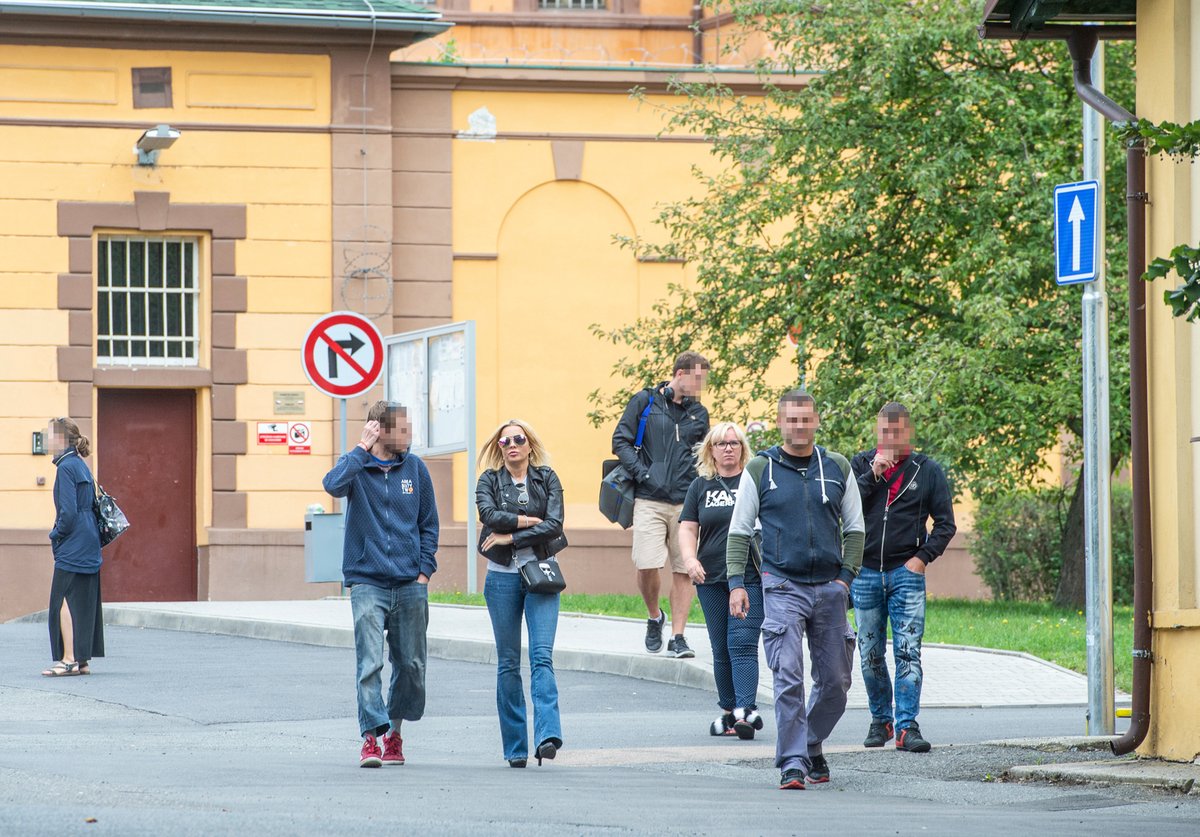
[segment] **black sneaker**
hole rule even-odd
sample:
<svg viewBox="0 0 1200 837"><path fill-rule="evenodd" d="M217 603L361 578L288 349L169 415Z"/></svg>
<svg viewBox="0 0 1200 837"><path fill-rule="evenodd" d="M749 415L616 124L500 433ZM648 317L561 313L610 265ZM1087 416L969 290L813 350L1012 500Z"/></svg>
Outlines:
<svg viewBox="0 0 1200 837"><path fill-rule="evenodd" d="M810 758L810 768L808 772L806 781L810 784L827 783L830 779L830 773L828 764L823 755L817 755Z"/></svg>
<svg viewBox="0 0 1200 837"><path fill-rule="evenodd" d="M896 749L917 753L929 752L931 748L931 743L924 739L921 735L918 725L914 723L910 726L898 731L895 745Z"/></svg>
<svg viewBox="0 0 1200 837"><path fill-rule="evenodd" d="M782 790L801 790L805 789L804 774L802 770L795 768L784 770L781 774L779 788Z"/></svg>
<svg viewBox="0 0 1200 837"><path fill-rule="evenodd" d="M693 658L695 655L694 651L689 647L683 635L681 634L668 641L667 646L667 655L676 658Z"/></svg>
<svg viewBox="0 0 1200 837"><path fill-rule="evenodd" d="M868 748L876 748L884 746L885 743L893 738L894 728L892 722L877 722L873 721L870 725L868 734L864 742L864 746Z"/></svg>
<svg viewBox="0 0 1200 837"><path fill-rule="evenodd" d="M656 619L648 619L645 641L645 646L648 652L652 653L656 653L661 650L663 645L662 636L662 631L666 621L665 612L660 609L660 616Z"/></svg>

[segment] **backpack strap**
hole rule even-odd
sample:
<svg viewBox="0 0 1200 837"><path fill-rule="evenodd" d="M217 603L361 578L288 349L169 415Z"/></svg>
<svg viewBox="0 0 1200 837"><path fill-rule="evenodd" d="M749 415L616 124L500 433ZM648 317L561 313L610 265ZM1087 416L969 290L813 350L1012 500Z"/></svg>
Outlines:
<svg viewBox="0 0 1200 837"><path fill-rule="evenodd" d="M653 403L653 393L651 390L649 400L647 406L641 414L637 433L634 446L636 451L640 451L644 437L648 416L651 411Z"/></svg>

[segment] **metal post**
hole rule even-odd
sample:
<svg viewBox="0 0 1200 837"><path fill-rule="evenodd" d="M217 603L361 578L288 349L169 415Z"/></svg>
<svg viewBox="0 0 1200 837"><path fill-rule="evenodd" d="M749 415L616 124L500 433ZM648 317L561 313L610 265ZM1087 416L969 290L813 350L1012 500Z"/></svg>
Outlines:
<svg viewBox="0 0 1200 837"><path fill-rule="evenodd" d="M339 455L344 455L348 452L347 441L347 407L348 399L343 398L339 399L340 405L340 436L341 442ZM346 499L337 499L337 511L346 512Z"/></svg>
<svg viewBox="0 0 1200 837"><path fill-rule="evenodd" d="M466 356L465 392L467 401L466 434L467 456L465 486L467 505L467 593L477 593L477 515L475 503L475 473L477 456L475 387L476 383L475 326L474 321L468 321L465 328Z"/></svg>
<svg viewBox="0 0 1200 837"><path fill-rule="evenodd" d="M340 422L341 456L348 452L347 439L347 407L348 399L340 399Z"/></svg>
<svg viewBox="0 0 1200 837"><path fill-rule="evenodd" d="M1098 180L1096 280L1084 284L1082 308L1084 466L1086 609L1086 633L1088 688L1087 734L1092 735L1112 735L1115 731L1114 706L1109 408L1108 329L1104 233L1104 135L1102 115L1085 104L1083 108L1083 180ZM1092 84L1103 91L1104 77L1104 44L1100 41L1091 60Z"/></svg>

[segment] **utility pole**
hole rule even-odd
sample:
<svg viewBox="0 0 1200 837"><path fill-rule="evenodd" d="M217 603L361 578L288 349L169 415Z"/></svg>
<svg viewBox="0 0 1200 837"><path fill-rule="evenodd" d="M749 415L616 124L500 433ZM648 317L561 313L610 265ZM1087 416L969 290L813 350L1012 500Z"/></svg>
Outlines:
<svg viewBox="0 0 1200 837"><path fill-rule="evenodd" d="M1086 617L1088 696L1087 734L1091 735L1113 735L1115 730L1114 703L1110 460L1108 303L1106 290L1104 186L1105 182L1104 118L1085 103L1083 107L1083 180L1097 180L1096 257L1096 279L1084 284L1082 306L1083 391ZM1091 73L1094 87L1104 90L1104 43L1100 40L1091 59Z"/></svg>

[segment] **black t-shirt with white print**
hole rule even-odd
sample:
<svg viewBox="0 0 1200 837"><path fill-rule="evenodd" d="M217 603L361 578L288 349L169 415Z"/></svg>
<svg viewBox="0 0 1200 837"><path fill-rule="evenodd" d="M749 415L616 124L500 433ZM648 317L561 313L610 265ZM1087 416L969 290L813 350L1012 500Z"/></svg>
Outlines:
<svg viewBox="0 0 1200 837"><path fill-rule="evenodd" d="M727 579L726 570L726 544L741 474L729 477L696 478L689 487L679 520L698 523L700 528L697 557L705 571L705 584L725 583ZM753 559L747 563L743 582L748 585L761 583L757 562Z"/></svg>

